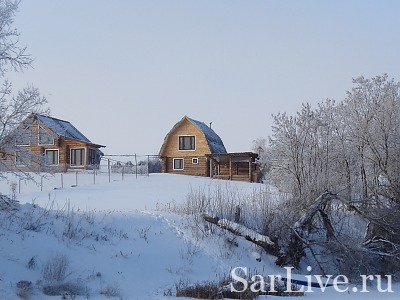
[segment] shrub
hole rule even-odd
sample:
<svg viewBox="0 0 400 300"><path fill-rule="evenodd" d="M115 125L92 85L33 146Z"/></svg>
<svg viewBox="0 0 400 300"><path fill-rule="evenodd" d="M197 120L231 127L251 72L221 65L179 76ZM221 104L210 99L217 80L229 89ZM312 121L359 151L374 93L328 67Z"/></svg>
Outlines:
<svg viewBox="0 0 400 300"><path fill-rule="evenodd" d="M16 284L17 290L17 296L21 298L22 299L29 299L32 293L33 287L32 288L32 283L31 281L21 280Z"/></svg>
<svg viewBox="0 0 400 300"><path fill-rule="evenodd" d="M45 282L56 283L64 281L68 274L67 273L69 265L69 258L64 255L58 255L48 261L45 265L42 272L43 279Z"/></svg>
<svg viewBox="0 0 400 300"><path fill-rule="evenodd" d="M119 286L116 284L110 284L103 288L101 289L100 294L101 294L107 297L121 297L121 292Z"/></svg>
<svg viewBox="0 0 400 300"><path fill-rule="evenodd" d="M89 296L89 292L87 288L78 283L60 283L56 284L50 284L43 287L43 293L48 296L63 296L67 295L72 296L80 295L85 296Z"/></svg>

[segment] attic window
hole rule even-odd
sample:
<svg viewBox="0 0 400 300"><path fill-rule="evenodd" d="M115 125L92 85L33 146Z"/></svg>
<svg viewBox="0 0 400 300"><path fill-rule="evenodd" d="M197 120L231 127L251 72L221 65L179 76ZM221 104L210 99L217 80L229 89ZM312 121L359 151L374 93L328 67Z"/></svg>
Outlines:
<svg viewBox="0 0 400 300"><path fill-rule="evenodd" d="M195 136L179 136L179 150L187 151L194 150L195 150Z"/></svg>
<svg viewBox="0 0 400 300"><path fill-rule="evenodd" d="M32 133L31 128L32 127L28 126L27 127L20 129L17 130L16 135L16 145L19 146L30 146L32 141Z"/></svg>
<svg viewBox="0 0 400 300"><path fill-rule="evenodd" d="M45 129L39 126L38 137L39 146L40 145L54 145L54 139L52 135L48 133Z"/></svg>

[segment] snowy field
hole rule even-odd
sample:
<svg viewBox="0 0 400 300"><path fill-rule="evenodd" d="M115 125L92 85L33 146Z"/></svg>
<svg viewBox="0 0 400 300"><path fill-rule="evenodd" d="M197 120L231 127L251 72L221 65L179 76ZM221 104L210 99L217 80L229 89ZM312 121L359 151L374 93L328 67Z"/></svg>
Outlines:
<svg viewBox="0 0 400 300"><path fill-rule="evenodd" d="M165 208L184 202L188 193L192 190L204 189L211 191L217 188L233 190L249 195L256 189L264 189L263 185L246 183L214 180L208 178L161 174L146 176L125 175L124 180L119 175L110 179L107 174L100 174L95 180L93 174L80 174L76 183L76 174L64 174L61 187L61 175L57 174L42 181L38 178L37 183L19 182L14 177L0 183L1 193L17 198L21 205L20 210L0 211L0 299L61 299L61 296L47 296L42 293L43 287L50 284L52 279L58 276L60 281L76 287L83 295L73 299L179 299L168 295L170 291L174 292L177 283L193 283L223 278L235 267L247 267L253 274L270 275L286 274L285 270L274 265L274 258L262 252L253 245L241 238L236 239L237 247L228 248L223 236L216 234L201 239L193 235L190 218L168 212ZM370 286L367 293L353 292L354 288L361 289L361 287L349 285L345 293L338 293L331 287L322 292L318 288L305 295L306 299L400 299L400 285L393 284L394 293L380 293ZM21 281L32 282L32 286L23 290ZM51 273L54 265L62 266L57 269L59 274ZM280 297L268 296L268 300Z"/></svg>

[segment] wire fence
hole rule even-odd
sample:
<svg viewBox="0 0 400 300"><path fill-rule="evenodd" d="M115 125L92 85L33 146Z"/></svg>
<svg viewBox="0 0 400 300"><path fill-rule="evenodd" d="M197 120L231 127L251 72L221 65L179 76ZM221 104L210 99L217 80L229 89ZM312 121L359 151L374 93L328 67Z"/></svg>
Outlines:
<svg viewBox="0 0 400 300"><path fill-rule="evenodd" d="M101 158L99 165L92 165L90 170L75 169L70 169L66 172L42 173L36 173L32 174L32 179L24 179L17 173L12 173L6 174L6 180L0 181L0 189L1 193L9 196L15 198L17 194L52 190L65 188L107 183L118 181L134 180L142 177L146 177L153 173L161 173L161 161L157 155L145 155L127 154L125 155L106 155Z"/></svg>
<svg viewBox="0 0 400 300"><path fill-rule="evenodd" d="M147 175L150 173L161 173L161 161L158 155L145 155L127 154L122 155L106 155L101 158L101 162L99 168L103 173L105 168L108 173L134 174L136 175Z"/></svg>

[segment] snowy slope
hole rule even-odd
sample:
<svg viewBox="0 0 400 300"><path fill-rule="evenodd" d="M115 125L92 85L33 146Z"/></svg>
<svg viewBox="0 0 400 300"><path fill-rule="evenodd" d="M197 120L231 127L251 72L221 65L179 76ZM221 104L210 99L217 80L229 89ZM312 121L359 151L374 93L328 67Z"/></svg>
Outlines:
<svg viewBox="0 0 400 300"><path fill-rule="evenodd" d="M32 282L32 288L29 292L29 299L60 299L60 296L44 296L41 289L49 284L47 267L61 261L65 266L64 282L79 287L86 296L80 296L76 299L105 299L109 296L116 299L174 299L163 294L169 290L174 291L177 283L193 283L208 280L217 280L230 272L234 267L246 267L255 274L284 274L285 270L274 265L274 258L265 254L244 239L231 237L237 243L237 247L229 247L226 241L228 234L215 234L201 239L193 234L193 224L190 218L166 212L165 207L184 202L187 194L192 189L205 188L210 190L220 187L237 190L243 193L250 193L259 185L246 183L212 180L208 178L161 174L156 174L144 177L126 177L123 181L114 179L109 184L107 178L99 179L93 184L92 174L81 175L78 187L65 184L63 190L57 186L58 178L48 178L39 191L37 186L24 186L24 191L17 197L22 207L16 211L1 211L0 218L0 299L19 299L17 293L21 291L16 284L23 279ZM351 287L348 293L339 294L329 287L324 293L324 299L346 298L351 299L398 299L399 286L394 284L395 293L379 293L373 289L368 293L353 293ZM307 299L322 299L321 290L306 294ZM9 191L7 184L3 182L2 191ZM50 184L53 179L56 188Z"/></svg>

